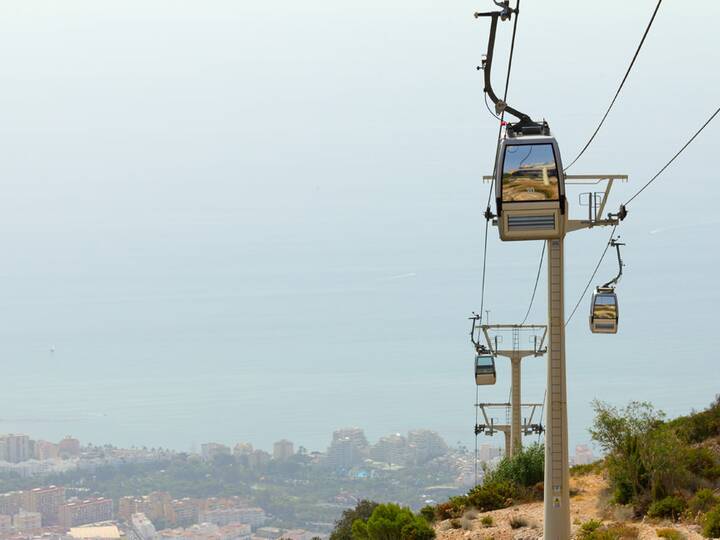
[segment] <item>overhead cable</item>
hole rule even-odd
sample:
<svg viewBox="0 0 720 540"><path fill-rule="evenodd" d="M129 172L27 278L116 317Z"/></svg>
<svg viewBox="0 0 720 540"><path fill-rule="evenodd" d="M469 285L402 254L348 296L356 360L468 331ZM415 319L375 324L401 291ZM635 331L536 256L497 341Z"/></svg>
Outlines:
<svg viewBox="0 0 720 540"><path fill-rule="evenodd" d="M545 253L546 244L543 240L542 244L542 248L539 265L531 298L530 303L527 310L525 316L520 324L524 325L527 320L533 305L538 285L542 267Z"/></svg>
<svg viewBox="0 0 720 540"><path fill-rule="evenodd" d="M564 326L567 326L570 321L573 317L581 303L591 284L611 244L610 242L614 236L617 225L615 225L612 230L609 239L593 272L570 315L566 321Z"/></svg>
<svg viewBox="0 0 720 540"><path fill-rule="evenodd" d="M623 205L626 206L632 201L660 176L674 160L678 157L711 122L718 114L720 111L720 106L715 111L695 133L665 165L641 188Z"/></svg>
<svg viewBox="0 0 720 540"><path fill-rule="evenodd" d="M621 82L611 102L597 127L585 145L579 153L564 170L567 171L580 158L590 145L599 131L616 101L629 75L653 23L656 15L663 0L658 0L657 4L640 42Z"/></svg>

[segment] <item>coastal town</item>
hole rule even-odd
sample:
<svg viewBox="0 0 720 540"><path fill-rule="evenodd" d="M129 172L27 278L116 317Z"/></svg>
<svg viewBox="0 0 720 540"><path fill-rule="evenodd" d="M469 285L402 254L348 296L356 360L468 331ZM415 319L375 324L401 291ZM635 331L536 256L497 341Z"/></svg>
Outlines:
<svg viewBox="0 0 720 540"><path fill-rule="evenodd" d="M20 434L0 435L0 540L265 540L309 540L326 537L342 511L381 492L390 494L398 502L416 509L464 492L501 458L502 449L485 443L476 450L483 467L476 471L473 449L449 447L438 433L425 429L387 435L370 444L361 428L335 429L326 452L309 451L284 438L274 443L271 451L255 448L250 442L238 442L232 446L216 442L203 443L198 454L159 449L85 445L70 435L55 443ZM580 445L574 459L580 463L593 461L592 451Z"/></svg>

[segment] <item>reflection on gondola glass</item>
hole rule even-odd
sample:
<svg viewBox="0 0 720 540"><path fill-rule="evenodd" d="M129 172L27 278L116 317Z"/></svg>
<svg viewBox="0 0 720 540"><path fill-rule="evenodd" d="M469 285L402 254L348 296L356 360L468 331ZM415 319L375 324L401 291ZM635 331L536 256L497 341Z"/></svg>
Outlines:
<svg viewBox="0 0 720 540"><path fill-rule="evenodd" d="M529 144L527 145L511 145L506 147L503 163L502 188L502 202L550 201L559 199L558 182L558 172L554 152L551 144Z"/></svg>
<svg viewBox="0 0 720 540"><path fill-rule="evenodd" d="M614 294L599 294L595 296L593 306L593 318L598 319L617 319L617 309L616 298Z"/></svg>

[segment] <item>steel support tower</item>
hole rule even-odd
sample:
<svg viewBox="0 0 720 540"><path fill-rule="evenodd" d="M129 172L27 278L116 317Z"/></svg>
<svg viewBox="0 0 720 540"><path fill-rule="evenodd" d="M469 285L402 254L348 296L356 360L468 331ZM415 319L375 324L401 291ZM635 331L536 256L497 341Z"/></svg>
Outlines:
<svg viewBox="0 0 720 540"><path fill-rule="evenodd" d="M541 325L483 324L481 328L490 350L494 355L508 358L511 363L511 394L510 405L511 411L510 434L510 441L508 455L513 457L522 449L522 434L530 434L523 428L521 397L521 363L524 358L543 356L546 351L543 347L547 332L547 326ZM536 334L533 349L520 349L520 334L522 330L539 331L543 332L539 339ZM492 339L490 331L510 331L512 335L512 349L499 349L497 339Z"/></svg>

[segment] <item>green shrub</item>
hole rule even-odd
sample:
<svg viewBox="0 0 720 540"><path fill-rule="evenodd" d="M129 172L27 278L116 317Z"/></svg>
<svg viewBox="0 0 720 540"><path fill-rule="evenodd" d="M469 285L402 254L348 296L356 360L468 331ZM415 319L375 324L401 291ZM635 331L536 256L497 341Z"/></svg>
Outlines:
<svg viewBox="0 0 720 540"><path fill-rule="evenodd" d="M458 518L453 518L450 522L451 527L454 529L460 529L462 526L461 520Z"/></svg>
<svg viewBox="0 0 720 540"><path fill-rule="evenodd" d="M489 511L507 507L511 505L518 492L517 487L509 482L500 482L496 483L485 483L472 489L467 496L467 503L481 511Z"/></svg>
<svg viewBox="0 0 720 540"><path fill-rule="evenodd" d="M395 504L379 504L366 521L359 519L355 520L352 526L352 540L430 540L435 537L435 532L423 517L414 515L409 508L399 506Z"/></svg>
<svg viewBox="0 0 720 540"><path fill-rule="evenodd" d="M444 520L455 518L459 518L464 512L469 505L467 498L467 496L457 496L455 497L451 497L449 501L437 505L436 510L437 519Z"/></svg>
<svg viewBox="0 0 720 540"><path fill-rule="evenodd" d="M519 486L530 487L544 480L544 446L537 443L523 449L513 457L505 458L499 463L497 467L489 472L486 477L486 483L513 483Z"/></svg>
<svg viewBox="0 0 720 540"><path fill-rule="evenodd" d="M528 526L528 522L524 517L520 516L513 516L509 521L509 523L512 529L517 529Z"/></svg>
<svg viewBox="0 0 720 540"><path fill-rule="evenodd" d="M355 520L367 520L372 514L379 503L367 500L362 500L352 509L345 510L340 518L336 523L333 531L330 536L330 540L352 540L352 527Z"/></svg>
<svg viewBox="0 0 720 540"><path fill-rule="evenodd" d="M690 415L673 420L670 424L675 428L682 439L690 444L702 442L707 439L715 436L720 435L720 394L711 405L703 411L694 413Z"/></svg>
<svg viewBox="0 0 720 540"><path fill-rule="evenodd" d="M720 504L708 512L703 521L703 535L708 538L716 538L720 537Z"/></svg>
<svg viewBox="0 0 720 540"><path fill-rule="evenodd" d="M688 509L691 514L695 515L700 512L706 512L718 504L720 500L717 496L715 496L712 490L705 488L697 491L693 497L688 501Z"/></svg>
<svg viewBox="0 0 720 540"><path fill-rule="evenodd" d="M577 535L578 540L629 540L636 539L639 535L638 528L619 523L612 524L603 526L601 521L592 519L582 524Z"/></svg>
<svg viewBox="0 0 720 540"><path fill-rule="evenodd" d="M660 518L670 518L673 520L677 520L687 507L687 503L682 498L675 496L669 496L657 501L653 502L650 506L647 513L649 517Z"/></svg>
<svg viewBox="0 0 720 540"><path fill-rule="evenodd" d="M601 527L602 523L600 520L592 519L581 525L578 534L578 539L583 539L587 538L591 535L598 529Z"/></svg>
<svg viewBox="0 0 720 540"><path fill-rule="evenodd" d="M493 526L494 521L492 516L488 515L486 515L481 518L481 524L485 527L489 527Z"/></svg>
<svg viewBox="0 0 720 540"><path fill-rule="evenodd" d="M686 536L681 532L671 528L662 528L656 530L656 533L659 538L665 538L669 540L686 540Z"/></svg>
<svg viewBox="0 0 720 540"><path fill-rule="evenodd" d="M687 448L688 469L697 476L713 481L717 479L719 470L718 461L715 455L709 448L703 447Z"/></svg>
<svg viewBox="0 0 720 540"><path fill-rule="evenodd" d="M424 517L429 523L433 523L436 518L436 511L434 506L427 505L419 511L420 515Z"/></svg>

